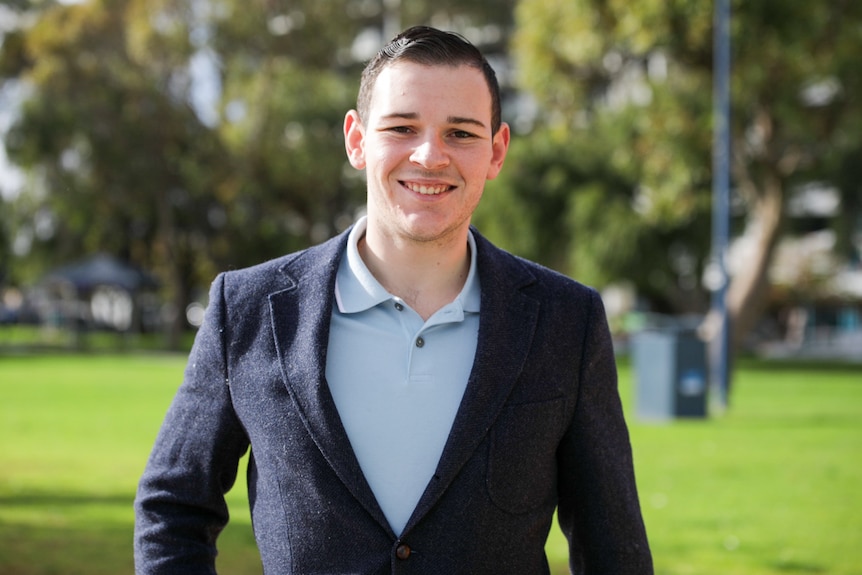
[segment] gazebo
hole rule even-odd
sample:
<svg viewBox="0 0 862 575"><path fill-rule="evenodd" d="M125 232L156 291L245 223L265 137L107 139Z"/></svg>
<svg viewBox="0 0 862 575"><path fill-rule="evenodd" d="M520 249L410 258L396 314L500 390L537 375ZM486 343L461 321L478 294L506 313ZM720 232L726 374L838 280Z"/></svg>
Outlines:
<svg viewBox="0 0 862 575"><path fill-rule="evenodd" d="M80 261L59 267L47 274L39 284L46 297L45 319L56 324L71 324L74 328L91 327L109 328L121 332L140 330L143 298L155 291L159 285L158 280L151 274L129 263L107 254L97 254Z"/></svg>

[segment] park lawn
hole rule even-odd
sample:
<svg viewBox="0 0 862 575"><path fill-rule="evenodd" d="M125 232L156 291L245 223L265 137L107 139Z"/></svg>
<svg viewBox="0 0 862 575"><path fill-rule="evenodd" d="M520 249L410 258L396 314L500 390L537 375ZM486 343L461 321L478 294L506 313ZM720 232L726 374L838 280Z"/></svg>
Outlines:
<svg viewBox="0 0 862 575"><path fill-rule="evenodd" d="M746 363L736 373L732 408L725 414L704 420L644 423L633 418L632 371L624 361L621 366L621 389L630 421L641 499L658 575L777 575L813 573L848 575L862 572L862 365L825 368L800 364ZM136 484L164 413L182 377L184 356L154 355L94 355L0 356L0 573L12 575L131 575L132 502ZM219 571L225 575L261 573L245 502L243 474L229 497L233 520L220 539ZM566 573L563 537L554 529L547 550L556 573Z"/></svg>
<svg viewBox="0 0 862 575"><path fill-rule="evenodd" d="M642 504L659 573L743 574L796 573L862 574L862 495L858 489L862 482L862 369L826 372L792 367L781 369L743 369L738 373L732 407L727 415L710 422L678 422L671 426L637 426L633 438Z"/></svg>
<svg viewBox="0 0 862 575"><path fill-rule="evenodd" d="M117 575L133 573L132 551L133 500L137 482L165 412L181 379L186 358L178 355L46 356L0 357L0 436L5 437L0 446L0 573L19 575ZM220 566L223 573L259 573L260 569L244 498L245 487L241 479L230 495L233 522L222 536Z"/></svg>

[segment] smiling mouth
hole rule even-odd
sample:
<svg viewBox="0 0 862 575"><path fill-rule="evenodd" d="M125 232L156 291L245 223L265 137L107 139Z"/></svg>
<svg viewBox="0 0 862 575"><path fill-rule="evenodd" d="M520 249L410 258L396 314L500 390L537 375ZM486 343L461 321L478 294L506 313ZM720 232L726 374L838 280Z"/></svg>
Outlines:
<svg viewBox="0 0 862 575"><path fill-rule="evenodd" d="M424 184L419 184L411 182L402 181L401 183L403 186L411 191L424 195L437 195L450 190L455 187L445 184L430 185Z"/></svg>

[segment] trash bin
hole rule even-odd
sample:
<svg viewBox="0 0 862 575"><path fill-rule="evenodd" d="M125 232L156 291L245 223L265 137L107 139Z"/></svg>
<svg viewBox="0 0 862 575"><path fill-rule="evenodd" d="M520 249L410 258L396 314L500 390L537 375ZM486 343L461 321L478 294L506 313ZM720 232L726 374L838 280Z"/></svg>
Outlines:
<svg viewBox="0 0 862 575"><path fill-rule="evenodd" d="M636 412L639 418L650 420L661 420L679 417L700 418L707 416L707 373L706 346L693 329L677 328L646 329L634 335L632 342L632 350L636 392Z"/></svg>

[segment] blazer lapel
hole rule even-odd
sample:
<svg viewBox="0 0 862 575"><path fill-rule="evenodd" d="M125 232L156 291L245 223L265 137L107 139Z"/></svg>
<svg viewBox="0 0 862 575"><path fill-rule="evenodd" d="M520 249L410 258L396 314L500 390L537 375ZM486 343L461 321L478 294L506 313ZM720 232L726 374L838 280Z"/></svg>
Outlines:
<svg viewBox="0 0 862 575"><path fill-rule="evenodd" d="M325 380L326 355L334 293L335 276L347 236L347 232L329 242L303 252L281 269L292 281L292 287L269 295L275 341L287 388L297 405L306 428L326 460L343 483L370 514L387 529L391 529L364 476L352 448Z"/></svg>
<svg viewBox="0 0 862 575"><path fill-rule="evenodd" d="M428 486L405 529L409 530L435 504L487 435L514 386L522 370L533 341L538 315L539 302L523 294L521 288L535 280L523 267L510 265L511 257L499 257L500 251L473 230L477 243L482 299L477 351L467 388L439 463L434 479Z"/></svg>
<svg viewBox="0 0 862 575"><path fill-rule="evenodd" d="M337 238L301 253L281 269L290 280L290 287L270 295L273 332L286 385L299 410L308 431L326 460L340 479L372 517L394 536L359 466L325 380L325 367L336 272L346 241L346 232ZM475 360L465 393L437 468L434 480L429 484L406 527L407 532L436 503L487 435L519 376L531 346L538 316L538 302L522 293L521 288L535 280L532 276L484 239L475 231L482 296L479 336Z"/></svg>

